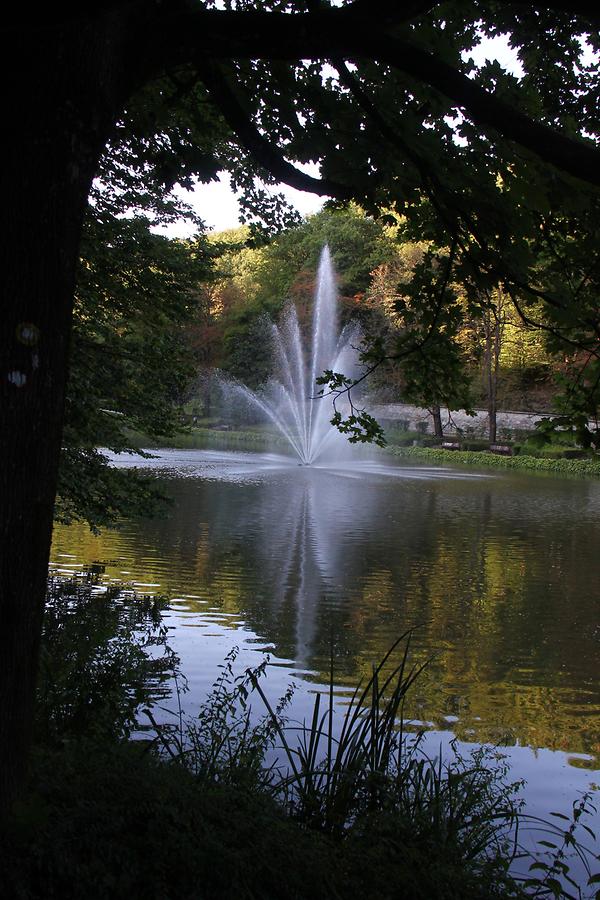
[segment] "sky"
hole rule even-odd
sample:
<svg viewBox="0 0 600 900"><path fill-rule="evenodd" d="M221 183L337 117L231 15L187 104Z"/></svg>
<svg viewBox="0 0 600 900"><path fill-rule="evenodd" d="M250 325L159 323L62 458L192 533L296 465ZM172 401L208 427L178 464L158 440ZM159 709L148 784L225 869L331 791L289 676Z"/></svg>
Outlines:
<svg viewBox="0 0 600 900"><path fill-rule="evenodd" d="M240 224L238 203L235 194L231 188L229 174L222 171L218 181L198 185L194 191L190 192L177 188L175 193L184 199L204 221L209 230L223 230L236 227ZM272 188L274 192L283 193L291 204L304 216L317 212L323 206L324 198L308 192L302 192L282 184ZM160 232L172 237L189 237L195 230L185 223L171 225ZM303 166L304 170L318 178L319 173L316 165L310 168Z"/></svg>
<svg viewBox="0 0 600 900"><path fill-rule="evenodd" d="M238 204L234 193L231 188L228 173L221 173L219 180L208 184L198 184L192 193L179 188L176 193L188 202L203 220L209 230L222 230L236 227L240 224ZM509 47L506 38L499 36L494 38L486 38L469 54L478 66L485 60L498 60L505 69L518 76L522 75L522 70L514 50ZM281 192L303 216L315 213L323 206L325 199L309 192L302 192L282 184L274 188L274 192ZM158 230L170 237L190 237L195 229L183 221ZM316 166L301 168L317 178L319 174Z"/></svg>

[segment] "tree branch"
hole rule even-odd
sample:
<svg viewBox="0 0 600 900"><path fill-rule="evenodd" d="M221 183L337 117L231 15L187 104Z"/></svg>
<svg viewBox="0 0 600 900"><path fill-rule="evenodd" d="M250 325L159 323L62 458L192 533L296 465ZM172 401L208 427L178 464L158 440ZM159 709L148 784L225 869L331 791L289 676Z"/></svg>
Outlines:
<svg viewBox="0 0 600 900"><path fill-rule="evenodd" d="M513 286L507 283L503 287L508 293L515 308L522 322L527 326L546 332L562 342L569 345L578 350L585 350L595 357L600 358L600 349L596 338L588 342L579 340L573 340L566 335L555 328L543 322L534 320L526 313L518 300Z"/></svg>
<svg viewBox="0 0 600 900"><path fill-rule="evenodd" d="M440 0L403 0L353 0L355 1L343 8L345 15L360 18L366 18L371 24L375 18L380 25L393 25L407 22L434 9L439 4Z"/></svg>
<svg viewBox="0 0 600 900"><path fill-rule="evenodd" d="M381 24L391 25L406 22L430 11L441 4L439 0L375 0L356 0L343 8L347 15L356 14L372 20L376 17ZM596 0L532 0L499 0L499 2L515 6L520 6L528 10L549 10L566 13L586 19L590 24L600 27L600 9Z"/></svg>
<svg viewBox="0 0 600 900"><path fill-rule="evenodd" d="M464 109L476 125L487 126L565 172L596 186L600 186L600 151L591 143L566 137L547 125L537 122L504 101L491 94L465 75L434 55L402 41L396 41L380 35L367 35L362 44L372 57L384 62L429 85Z"/></svg>
<svg viewBox="0 0 600 900"><path fill-rule="evenodd" d="M591 143L570 138L535 120L489 92L437 56L407 42L390 37L371 19L349 15L350 5L301 14L254 11L240 12L201 9L167 15L157 21L152 38L155 47L148 46L146 60L153 59L158 67L168 67L196 59L270 59L274 60L325 59L332 57L380 61L433 88L466 112L476 125L492 128L500 134L572 176L600 187L600 151ZM265 161L268 154L266 143L250 137L236 113L237 126L254 143ZM232 105L227 100L224 107L230 111Z"/></svg>
<svg viewBox="0 0 600 900"><path fill-rule="evenodd" d="M596 27L600 27L600 8L596 0L537 0L537 2L530 0L498 0L498 2L514 6L520 6L530 11L533 9L543 9L566 13L584 18L590 23Z"/></svg>
<svg viewBox="0 0 600 900"><path fill-rule="evenodd" d="M256 161L278 179L297 189L341 200L349 200L353 198L353 192L350 188L327 179L317 179L301 171L286 160L280 150L257 130L217 65L204 61L196 63L199 75L219 111L244 148L254 157Z"/></svg>

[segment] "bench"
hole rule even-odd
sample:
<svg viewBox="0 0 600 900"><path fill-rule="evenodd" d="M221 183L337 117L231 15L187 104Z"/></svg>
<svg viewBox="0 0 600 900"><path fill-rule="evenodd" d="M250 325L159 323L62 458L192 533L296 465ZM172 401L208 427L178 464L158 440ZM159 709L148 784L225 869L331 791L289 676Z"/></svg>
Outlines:
<svg viewBox="0 0 600 900"><path fill-rule="evenodd" d="M508 445L496 444L490 444L489 448L490 452L502 455L513 456L513 451L512 447Z"/></svg>

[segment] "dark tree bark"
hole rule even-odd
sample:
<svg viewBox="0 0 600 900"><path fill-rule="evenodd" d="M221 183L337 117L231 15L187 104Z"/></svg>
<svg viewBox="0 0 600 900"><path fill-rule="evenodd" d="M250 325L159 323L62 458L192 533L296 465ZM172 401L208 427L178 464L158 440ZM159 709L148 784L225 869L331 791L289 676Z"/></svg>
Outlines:
<svg viewBox="0 0 600 900"><path fill-rule="evenodd" d="M488 435L490 443L495 443L497 439L498 376L499 372L499 361L501 348L502 330L500 317L501 312L500 307L487 312L484 322L484 336L485 340L484 357L484 373L488 413Z"/></svg>
<svg viewBox="0 0 600 900"><path fill-rule="evenodd" d="M4 140L0 162L3 182L0 208L2 303L0 322L0 492L2 513L0 524L0 816L7 811L23 779L31 739L39 647L60 447L72 305L80 235L88 193L100 156L123 99L123 77L109 48L117 24L112 14L92 23L75 22L57 31L48 30L7 42L3 50L3 80L13 88L3 108L4 124L12 132Z"/></svg>
<svg viewBox="0 0 600 900"><path fill-rule="evenodd" d="M433 422L434 430L434 435L441 440L444 436L441 415L441 410L439 404L434 404L431 409L431 413Z"/></svg>

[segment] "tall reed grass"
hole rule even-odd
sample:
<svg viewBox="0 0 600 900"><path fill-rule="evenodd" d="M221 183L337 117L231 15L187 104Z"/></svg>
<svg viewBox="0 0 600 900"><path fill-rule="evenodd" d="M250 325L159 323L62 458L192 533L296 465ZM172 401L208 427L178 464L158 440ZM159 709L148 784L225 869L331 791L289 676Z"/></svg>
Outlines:
<svg viewBox="0 0 600 900"><path fill-rule="evenodd" d="M497 747L481 747L464 756L453 741L450 755L426 753L424 732L407 731L403 717L406 696L425 666L410 664L411 630L398 637L364 684L357 685L345 706L335 692L333 659L327 689L315 692L311 715L301 723L288 718L292 688L274 707L263 685L267 662L236 677L234 669L236 651L231 651L199 716L193 721L182 720L181 707L171 711L177 721L159 724L151 710L146 711L155 731L155 741L170 761L206 780L268 793L294 822L337 841L360 842L378 837L390 853L427 854L445 866L458 867L485 881L490 879L505 892L502 896L517 896L523 888L529 896L578 900L586 895L572 877L569 854L579 857L591 890L599 877L595 872L596 852L580 838L594 834L581 818L592 809L590 797L582 798L566 828L525 815L519 795L523 782L511 781L507 760ZM535 854L523 847L521 830L534 827L544 831ZM267 714L257 717L250 699L256 696ZM513 877L510 868L519 859L526 874Z"/></svg>

